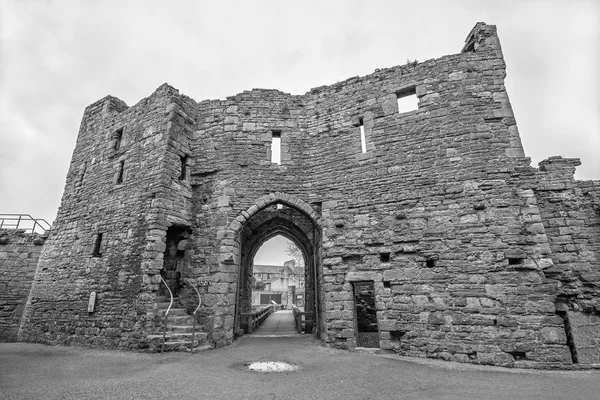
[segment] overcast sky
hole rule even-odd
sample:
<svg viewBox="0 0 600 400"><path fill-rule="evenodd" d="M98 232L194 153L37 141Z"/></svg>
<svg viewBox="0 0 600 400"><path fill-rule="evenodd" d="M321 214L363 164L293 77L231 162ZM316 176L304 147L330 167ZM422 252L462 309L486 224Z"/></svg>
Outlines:
<svg viewBox="0 0 600 400"><path fill-rule="evenodd" d="M550 156L579 157L582 161L576 176L580 179L600 179L600 0L488 1L264 1L64 1L0 0L0 213L26 213L52 222L56 215L84 107L109 94L118 97L131 106L166 82L196 100L223 98L254 88L274 88L293 94L303 94L315 87L371 73L376 69L403 64L409 59L422 61L460 52L469 31L479 21L497 25L507 67L506 84L525 150L533 165Z"/></svg>

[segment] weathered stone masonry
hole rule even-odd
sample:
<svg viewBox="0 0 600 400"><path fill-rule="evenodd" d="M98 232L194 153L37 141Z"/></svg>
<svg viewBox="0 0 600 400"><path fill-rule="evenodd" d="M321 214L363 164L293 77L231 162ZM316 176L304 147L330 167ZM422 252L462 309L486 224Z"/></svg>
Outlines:
<svg viewBox="0 0 600 400"><path fill-rule="evenodd" d="M46 236L35 233L27 233L22 230L15 230L1 229L0 234L0 341L16 341L19 325L31 287L34 275Z"/></svg>
<svg viewBox="0 0 600 400"><path fill-rule="evenodd" d="M461 54L385 69L296 96L273 90L251 90L223 100L194 101L166 84L131 108L110 95L88 107L84 114L59 213L42 253L20 330L20 340L124 348L143 348L161 325L155 299L166 266L193 282L210 281L212 285L200 287L204 302L197 320L213 345L225 345L244 332L239 316L249 308L252 257L263 242L280 233L296 242L306 257L306 308L317 313L315 334L335 347L356 347L357 326L353 288L361 282L373 282L380 347L406 355L517 367L556 367L591 366L600 364L600 220L599 211L600 181L573 181L575 159L551 158L533 169L524 153L504 83L505 65L495 27L479 23L473 29ZM397 98L407 94L418 97L417 110L398 112ZM271 162L272 138L281 137L281 164ZM179 296L187 307L194 300L185 286ZM87 309L90 292L98 293L93 313ZM364 132L366 151L361 151L361 128Z"/></svg>

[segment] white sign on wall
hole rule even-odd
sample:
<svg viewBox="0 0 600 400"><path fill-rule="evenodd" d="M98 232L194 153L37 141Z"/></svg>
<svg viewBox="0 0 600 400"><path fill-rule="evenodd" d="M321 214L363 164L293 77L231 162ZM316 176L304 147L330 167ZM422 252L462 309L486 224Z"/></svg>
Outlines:
<svg viewBox="0 0 600 400"><path fill-rule="evenodd" d="M96 292L92 291L90 294L88 306L88 312L92 312L94 311L96 296Z"/></svg>

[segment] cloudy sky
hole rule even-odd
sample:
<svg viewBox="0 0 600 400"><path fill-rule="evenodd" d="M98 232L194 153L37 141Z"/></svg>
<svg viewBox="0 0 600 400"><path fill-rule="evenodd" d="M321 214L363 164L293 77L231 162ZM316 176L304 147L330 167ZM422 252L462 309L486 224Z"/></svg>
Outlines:
<svg viewBox="0 0 600 400"><path fill-rule="evenodd" d="M506 84L527 156L531 156L533 165L549 156L579 157L582 161L576 176L580 179L600 179L600 35L600 0L555 0L375 1L164 1L0 0L0 213L27 213L50 222L55 219L84 107L110 93L132 106L166 81L195 100L224 98L252 88L273 88L300 95L315 87L371 73L376 69L405 63L407 59L422 61L460 52L469 31L478 20L497 26L507 65Z"/></svg>

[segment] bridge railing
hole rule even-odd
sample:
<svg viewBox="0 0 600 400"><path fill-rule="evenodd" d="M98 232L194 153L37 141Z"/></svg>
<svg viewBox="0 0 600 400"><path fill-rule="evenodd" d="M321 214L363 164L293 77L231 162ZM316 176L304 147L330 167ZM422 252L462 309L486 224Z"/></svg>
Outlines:
<svg viewBox="0 0 600 400"><path fill-rule="evenodd" d="M250 334L257 328L275 311L273 305L269 305L255 312L251 313L242 313L241 316L243 321L246 321L246 333Z"/></svg>
<svg viewBox="0 0 600 400"><path fill-rule="evenodd" d="M297 331L300 333L311 333L313 328L316 314L313 312L306 312L302 311L297 307L293 305L293 314Z"/></svg>
<svg viewBox="0 0 600 400"><path fill-rule="evenodd" d="M28 214L4 214L0 213L0 229L8 229L23 230L30 233L44 233L52 227L45 219L37 219Z"/></svg>

